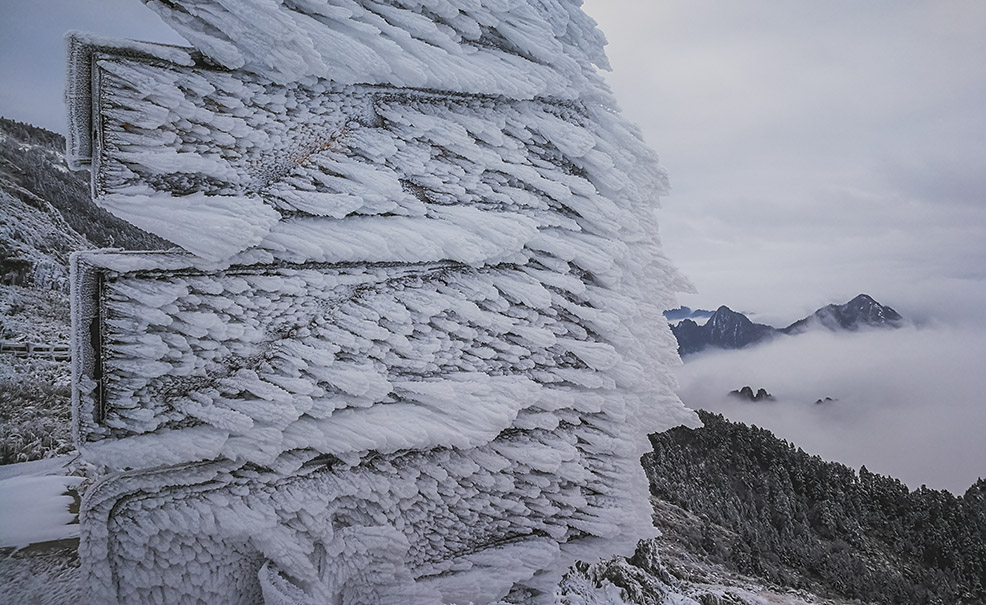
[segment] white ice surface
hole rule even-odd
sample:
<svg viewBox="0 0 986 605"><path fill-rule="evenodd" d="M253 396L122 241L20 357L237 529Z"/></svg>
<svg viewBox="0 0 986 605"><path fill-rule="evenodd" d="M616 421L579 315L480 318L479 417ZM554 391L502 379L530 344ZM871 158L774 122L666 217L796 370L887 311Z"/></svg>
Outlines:
<svg viewBox="0 0 986 605"><path fill-rule="evenodd" d="M51 475L36 475L32 476L18 476L0 479L0 547L24 547L34 543L79 537L79 525L75 523L75 516L68 511L74 497L64 494L69 488L73 488L83 481L82 477Z"/></svg>
<svg viewBox="0 0 986 605"><path fill-rule="evenodd" d="M384 0L288 0L281 2L262 0L177 2L143 1L214 62L231 69L245 69L276 82L290 82L313 76L348 84L363 83L504 95L519 98L531 98L538 95L575 96L599 85L594 66L608 66L602 48L605 41L593 20L582 11L578 3L567 0L505 1L497 0L474 0L460 3L430 0L391 2Z"/></svg>
<svg viewBox="0 0 986 605"><path fill-rule="evenodd" d="M653 530L640 458L649 433L696 420L674 395L675 342L661 314L687 284L663 256L656 235L657 197L667 190L666 176L637 130L623 120L595 68L605 65L601 35L574 0L243 0L146 1L211 61L194 66L123 52L118 44L92 50L100 133L92 150L96 203L178 244L195 256L86 253L75 257L76 426L82 455L108 472L83 505L83 560L93 600L221 603L245 600L387 602L402 594L422 602L495 602L513 589L530 592L531 602L548 603L559 576L574 559L628 551ZM89 330L106 330L97 352Z"/></svg>

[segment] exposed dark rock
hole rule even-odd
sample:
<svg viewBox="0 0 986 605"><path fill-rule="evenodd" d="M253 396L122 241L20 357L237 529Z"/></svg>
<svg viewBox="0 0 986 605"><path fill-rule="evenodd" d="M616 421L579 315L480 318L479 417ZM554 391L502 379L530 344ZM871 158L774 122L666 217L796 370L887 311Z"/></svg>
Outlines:
<svg viewBox="0 0 986 605"><path fill-rule="evenodd" d="M740 389L734 390L729 392L729 395L741 399L752 401L775 400L774 396L772 395L763 388L758 389L755 393L751 386L745 386Z"/></svg>
<svg viewBox="0 0 986 605"><path fill-rule="evenodd" d="M866 294L861 294L843 305L827 305L814 313L782 329L778 329L765 324L754 323L742 314L721 305L703 326L690 319L684 319L670 327L678 342L680 356L690 355L711 347L723 349L739 349L768 340L777 335L795 335L817 328L827 329L833 331L856 331L863 327L882 328L895 328L903 325L903 317L889 306L882 305ZM692 312L686 307L664 313L671 322L685 310Z"/></svg>
<svg viewBox="0 0 986 605"><path fill-rule="evenodd" d="M684 355L695 353L709 347L715 347L725 349L739 349L762 341L776 335L776 329L768 325L753 323L745 315L733 311L725 306L720 306L704 325L700 326L691 319L686 319L671 328L679 343L679 354Z"/></svg>
<svg viewBox="0 0 986 605"><path fill-rule="evenodd" d="M866 294L861 294L843 305L831 304L819 309L815 313L792 324L780 330L786 334L799 334L816 327L820 327L833 331L856 331L863 327L899 327L904 318L892 308L881 304Z"/></svg>
<svg viewBox="0 0 986 605"><path fill-rule="evenodd" d="M686 306L682 306L677 308L664 311L663 314L669 322L677 322L686 319L706 319L712 316L714 312L709 310L701 309L694 310Z"/></svg>

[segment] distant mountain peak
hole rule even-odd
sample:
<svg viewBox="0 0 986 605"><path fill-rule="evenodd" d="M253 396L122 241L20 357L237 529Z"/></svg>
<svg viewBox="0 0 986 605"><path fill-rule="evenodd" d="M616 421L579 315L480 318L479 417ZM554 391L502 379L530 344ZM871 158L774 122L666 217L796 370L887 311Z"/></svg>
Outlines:
<svg viewBox="0 0 986 605"><path fill-rule="evenodd" d="M679 353L683 355L698 352L708 347L731 349L742 348L763 340L774 335L777 329L767 325L754 323L741 313L735 312L723 304L715 311L704 325L699 325L691 319L686 319L671 328L679 343Z"/></svg>
<svg viewBox="0 0 986 605"><path fill-rule="evenodd" d="M732 397L749 401L771 401L775 399L775 397L763 388L759 388L755 393L750 385L748 385L741 388L729 392L728 395Z"/></svg>
<svg viewBox="0 0 986 605"><path fill-rule="evenodd" d="M872 327L876 328L893 327L899 327L904 318L897 311L890 307L881 304L867 294L860 294L846 303L841 305L831 304L821 308L811 315L796 322L782 329L783 334L798 334L813 328L823 328L833 331L856 331L861 328Z"/></svg>
<svg viewBox="0 0 986 605"><path fill-rule="evenodd" d="M891 307L881 304L867 294L862 293L843 305L831 304L818 309L813 314L779 330L769 325L754 323L742 313L734 311L725 305L721 305L709 317L704 325L699 325L689 317L670 327L679 343L679 354L684 355L696 353L710 347L726 349L737 349L761 342L779 334L795 335L814 329L827 329L831 331L856 331L862 328L896 328L902 325L903 317Z"/></svg>
<svg viewBox="0 0 986 605"><path fill-rule="evenodd" d="M669 322L676 322L687 319L706 319L712 316L714 312L703 309L696 309L694 310L687 306L682 306L677 308L664 311L663 314Z"/></svg>
<svg viewBox="0 0 986 605"><path fill-rule="evenodd" d="M729 333L748 329L752 326L763 326L763 324L756 324L746 317L744 314L736 312L722 304L709 319L705 326L710 326L712 332L725 335Z"/></svg>

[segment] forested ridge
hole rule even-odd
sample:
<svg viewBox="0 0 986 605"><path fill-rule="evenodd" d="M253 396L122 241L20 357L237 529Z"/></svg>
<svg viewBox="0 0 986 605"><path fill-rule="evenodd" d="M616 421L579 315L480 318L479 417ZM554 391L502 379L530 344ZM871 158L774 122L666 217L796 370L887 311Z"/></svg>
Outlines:
<svg viewBox="0 0 986 605"><path fill-rule="evenodd" d="M741 573L754 575L776 584L817 590L867 602L921 604L986 604L986 481L981 479L962 496L923 487L912 492L898 480L872 473L863 466L858 473L844 465L825 461L773 436L769 431L727 421L723 416L701 411L704 429L679 428L650 436L654 450L643 457L654 498L684 508L701 518L701 529L679 536L691 550Z"/></svg>
<svg viewBox="0 0 986 605"><path fill-rule="evenodd" d="M0 117L0 296L0 340L47 345L69 344L68 260L71 252L102 246L142 249L168 248L172 245L109 214L90 201L89 172L70 172L64 160L65 139L60 135L32 125ZM70 424L71 412L70 363L41 358L19 359L7 353L0 361L0 464L31 461L72 451Z"/></svg>
<svg viewBox="0 0 986 605"><path fill-rule="evenodd" d="M28 124L0 117L0 181L5 180L49 203L58 211L72 229L82 235L95 247L115 247L135 250L169 248L170 244L125 222L92 203L89 190L89 173L85 171L73 172L68 169L64 161L65 141L62 135ZM20 194L12 189L12 194Z"/></svg>

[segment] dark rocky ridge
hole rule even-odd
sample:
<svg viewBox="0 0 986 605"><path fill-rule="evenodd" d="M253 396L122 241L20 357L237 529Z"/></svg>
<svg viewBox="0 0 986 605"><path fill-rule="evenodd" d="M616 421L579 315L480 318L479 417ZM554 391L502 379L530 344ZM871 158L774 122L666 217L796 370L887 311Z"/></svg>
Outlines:
<svg viewBox="0 0 986 605"><path fill-rule="evenodd" d="M892 308L881 304L866 294L861 294L850 301L842 305L831 304L821 308L811 315L796 322L780 330L786 334L799 334L816 327L821 327L833 331L856 331L863 327L898 327L904 318Z"/></svg>
<svg viewBox="0 0 986 605"><path fill-rule="evenodd" d="M697 353L707 348L739 349L774 338L779 335L794 335L818 328L834 331L857 331L862 328L899 328L903 322L902 316L889 306L882 305L866 294L861 294L842 305L831 304L817 310L811 315L780 329L764 324L754 323L741 313L736 312L721 305L703 326L690 319L685 319L670 327L679 343L679 353L683 356Z"/></svg>
<svg viewBox="0 0 986 605"><path fill-rule="evenodd" d="M763 388L759 388L756 392L748 385L739 389L731 391L728 394L733 397L749 401L767 401L776 399L772 395Z"/></svg>
<svg viewBox="0 0 986 605"><path fill-rule="evenodd" d="M768 325L754 323L744 315L731 310L725 306L720 306L703 326L690 319L686 319L671 328L678 341L680 355L696 353L708 347L714 347L726 349L739 349L775 336L776 329Z"/></svg>
<svg viewBox="0 0 986 605"><path fill-rule="evenodd" d="M713 346L740 348L762 340L772 335L773 330L770 326L753 322L744 315L733 311L725 306L721 306L703 326L708 337L709 344Z"/></svg>
<svg viewBox="0 0 986 605"><path fill-rule="evenodd" d="M677 308L664 311L663 314L669 322L677 322L685 319L708 318L713 315L713 311L701 309L696 309L694 310L686 306L682 306Z"/></svg>

